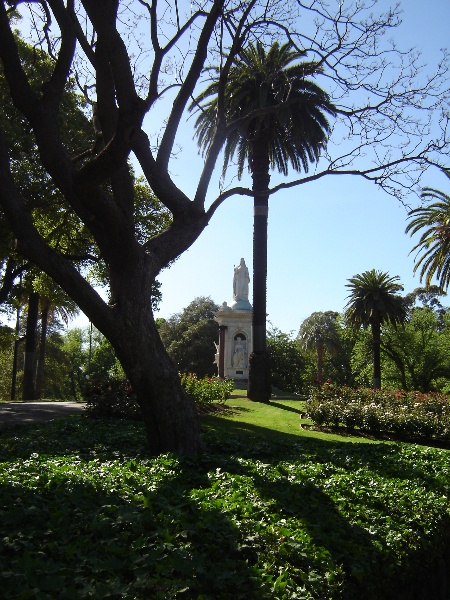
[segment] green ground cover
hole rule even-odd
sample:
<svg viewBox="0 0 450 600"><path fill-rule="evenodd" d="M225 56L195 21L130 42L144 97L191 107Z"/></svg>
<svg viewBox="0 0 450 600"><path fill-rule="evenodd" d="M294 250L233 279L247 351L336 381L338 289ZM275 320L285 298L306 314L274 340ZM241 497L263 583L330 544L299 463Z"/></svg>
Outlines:
<svg viewBox="0 0 450 600"><path fill-rule="evenodd" d="M19 427L1 435L0 456L0 584L3 598L178 598L201 599L276 598L386 600L427 570L435 557L441 554L449 532L450 453L444 450L407 444L370 443L354 438L332 438L299 428L301 402L276 400L271 407L232 397L225 405L237 407L229 414L202 417L205 447L203 457L191 462L168 455L153 458L147 455L143 428L139 422L96 420L78 416L39 425Z"/></svg>

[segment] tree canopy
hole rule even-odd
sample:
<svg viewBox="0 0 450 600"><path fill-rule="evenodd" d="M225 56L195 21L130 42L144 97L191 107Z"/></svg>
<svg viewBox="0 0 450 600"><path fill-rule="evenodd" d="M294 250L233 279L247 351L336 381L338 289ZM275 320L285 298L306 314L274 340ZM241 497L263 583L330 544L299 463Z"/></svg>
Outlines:
<svg viewBox="0 0 450 600"><path fill-rule="evenodd" d="M382 324L390 324L394 327L404 322L406 318L406 307L405 300L399 294L403 289L398 276L391 276L387 273L372 269L349 279L348 287L350 292L345 310L346 323L357 329L362 327L366 328L370 326L372 334L373 358L373 384L374 388L381 388L380 346L381 342L380 337Z"/></svg>
<svg viewBox="0 0 450 600"><path fill-rule="evenodd" d="M217 304L213 302L211 298L197 297L180 313L173 315L168 320L158 319L157 325L162 340L169 355L177 367L180 373L194 373L200 377L217 375L217 368L214 364L215 344L218 340L219 335L217 323L214 319L214 314L219 308Z"/></svg>
<svg viewBox="0 0 450 600"><path fill-rule="evenodd" d="M314 349L317 354L317 380L322 382L323 376L323 362L325 351L332 353L339 347L339 336L338 313L331 311L314 312L306 319L301 324L297 338L304 348L309 350Z"/></svg>

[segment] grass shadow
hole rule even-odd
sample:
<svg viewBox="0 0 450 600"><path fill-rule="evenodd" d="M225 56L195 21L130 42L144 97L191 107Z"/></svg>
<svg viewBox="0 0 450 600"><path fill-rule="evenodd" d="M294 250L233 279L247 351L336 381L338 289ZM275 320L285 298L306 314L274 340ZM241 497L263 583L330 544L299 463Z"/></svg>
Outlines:
<svg viewBox="0 0 450 600"><path fill-rule="evenodd" d="M299 414L304 414L305 410L296 408L271 400L269 405L280 409Z"/></svg>

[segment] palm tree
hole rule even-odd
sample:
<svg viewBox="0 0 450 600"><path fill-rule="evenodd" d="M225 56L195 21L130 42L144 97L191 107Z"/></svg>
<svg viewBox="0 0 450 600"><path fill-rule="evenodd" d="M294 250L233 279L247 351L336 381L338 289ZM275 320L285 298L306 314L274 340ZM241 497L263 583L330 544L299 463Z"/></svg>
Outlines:
<svg viewBox="0 0 450 600"><path fill-rule="evenodd" d="M424 229L418 243L414 247L412 252L417 251L415 262L414 273L421 267L420 275L421 281L425 278L426 287L429 288L433 277L437 276L441 289L447 289L450 282L450 196L438 190L431 188L425 188L422 193L422 198L426 201L437 200L433 203L410 211L409 216L411 220L406 229L406 233L413 235ZM450 170L446 169L445 174L450 180Z"/></svg>
<svg viewBox="0 0 450 600"><path fill-rule="evenodd" d="M35 395L38 400L41 397L43 385L48 325L53 322L57 322L60 318L67 325L70 318L74 317L79 313L79 309L72 299L44 273L40 272L35 275L33 279L33 291L37 292L41 326L39 344L39 352L37 360L35 387ZM37 322L38 314L36 314L36 322L34 326L35 330L37 329Z"/></svg>
<svg viewBox="0 0 450 600"><path fill-rule="evenodd" d="M324 312L314 312L306 319L301 324L297 338L305 349L310 350L315 350L317 354L317 380L322 382L323 376L323 361L326 350L333 352L339 347L339 339L337 319L339 313L330 311Z"/></svg>
<svg viewBox="0 0 450 600"><path fill-rule="evenodd" d="M70 319L79 314L79 309L75 303L64 293L59 289L51 298L46 296L41 296L39 301L40 307L40 315L41 325L38 360L37 364L36 375L35 395L37 399L41 398L43 387L45 362L46 354L48 325L61 319L67 327Z"/></svg>
<svg viewBox="0 0 450 600"><path fill-rule="evenodd" d="M366 329L370 324L372 335L373 357L373 389L379 389L381 385L380 349L381 341L381 324L390 323L394 326L404 323L406 316L406 305L404 299L397 293L403 290L403 286L398 282L399 276L391 277L386 273L372 269L350 279L346 285L351 291L344 315L347 324L355 329L359 329L362 325Z"/></svg>
<svg viewBox="0 0 450 600"><path fill-rule="evenodd" d="M287 175L289 163L296 171L308 171L309 163L316 162L326 144L330 128L326 113L335 116L336 110L328 95L309 78L321 71L316 62L298 62L305 54L292 48L289 43L280 46L276 41L267 51L261 42L241 50L230 69L223 96L219 94L222 84L220 80L215 81L192 103L191 108L199 108L196 126L199 145L206 154L217 140L217 132L225 120L224 174L230 160L236 155L239 179L247 163L251 174L254 199L253 273L253 352L250 358L248 397L261 402L269 401L271 392L269 356L266 341L267 226L270 170L275 168L283 174Z"/></svg>

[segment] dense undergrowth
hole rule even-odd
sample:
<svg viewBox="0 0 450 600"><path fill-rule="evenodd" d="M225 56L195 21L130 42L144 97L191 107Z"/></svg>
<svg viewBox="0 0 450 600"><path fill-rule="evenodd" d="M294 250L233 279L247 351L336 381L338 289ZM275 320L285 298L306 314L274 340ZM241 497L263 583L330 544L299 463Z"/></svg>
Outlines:
<svg viewBox="0 0 450 600"><path fill-rule="evenodd" d="M73 417L62 421L21 428L1 436L0 462L1 582L2 598L179 598L200 599L277 598L384 600L422 573L442 550L448 533L450 471L448 451L403 444L375 444L327 442L285 434L267 443L262 429L250 436L241 434L232 422L227 432L216 430L212 419L204 430L205 452L198 461L184 461L168 454L154 459L147 455L142 424L128 421L107 421Z"/></svg>
<svg viewBox="0 0 450 600"><path fill-rule="evenodd" d="M97 378L87 381L84 391L83 398L86 403L86 411L91 417L112 418L122 418L134 420L141 420L141 412L131 385L125 378L106 377L104 378ZM203 411L213 403L222 403L229 398L234 388L233 380L214 377L199 378L194 374L181 374L181 383L183 387L193 399L199 411Z"/></svg>

